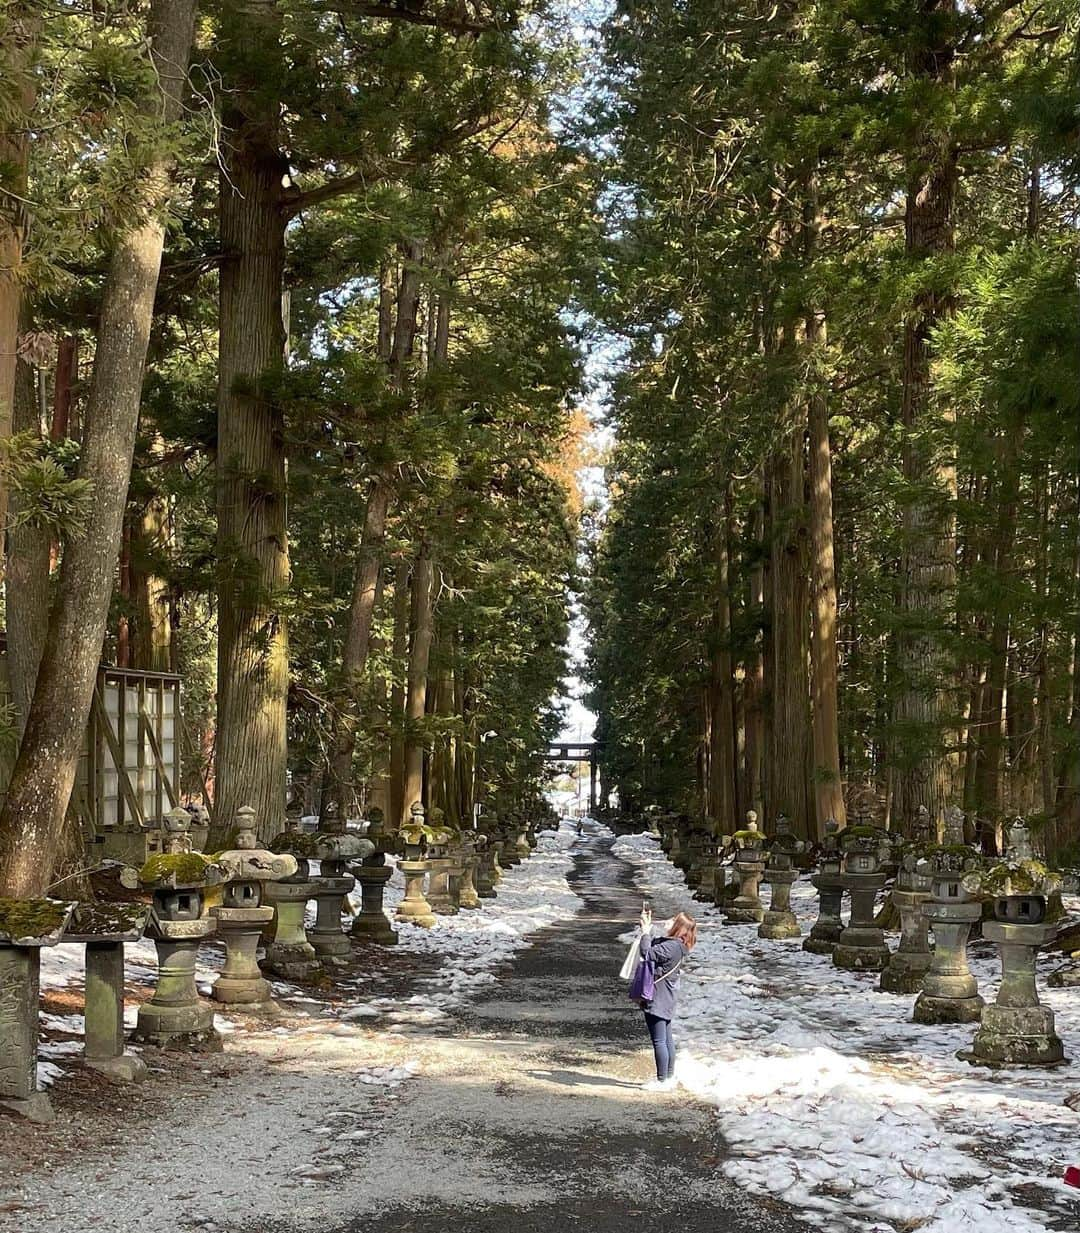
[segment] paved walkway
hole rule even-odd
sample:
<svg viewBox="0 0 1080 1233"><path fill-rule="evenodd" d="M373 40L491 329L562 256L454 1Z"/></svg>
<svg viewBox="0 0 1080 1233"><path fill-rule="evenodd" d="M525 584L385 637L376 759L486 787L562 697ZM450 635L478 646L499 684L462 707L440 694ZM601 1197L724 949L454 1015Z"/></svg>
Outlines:
<svg viewBox="0 0 1080 1233"><path fill-rule="evenodd" d="M573 884L587 905L579 916L542 934L533 948L522 953L496 995L472 1005L439 1043L437 1077L428 1064L388 1130L360 1164L357 1218L333 1227L333 1233L546 1233L573 1227L597 1233L625 1233L631 1225L661 1233L791 1233L806 1228L780 1206L747 1197L718 1173L725 1152L706 1108L678 1094L651 1094L640 1087L652 1070L644 1027L616 973L626 949L616 940L641 907L624 864L609 854L611 841L592 832L582 843ZM372 1218L370 1210L395 1192L401 1200Z"/></svg>

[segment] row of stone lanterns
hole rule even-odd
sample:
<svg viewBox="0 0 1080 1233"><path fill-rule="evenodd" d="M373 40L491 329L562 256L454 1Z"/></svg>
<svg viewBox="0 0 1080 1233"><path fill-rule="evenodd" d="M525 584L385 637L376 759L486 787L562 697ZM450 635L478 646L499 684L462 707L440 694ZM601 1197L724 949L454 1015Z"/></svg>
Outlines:
<svg viewBox="0 0 1080 1233"><path fill-rule="evenodd" d="M1035 979L1037 953L1055 934L1045 920L1048 896L1062 885L1059 877L1034 858L1028 829L1019 818L1010 829L1007 857L989 866L964 840L962 812L947 810L943 843L930 843L930 814L920 809L911 842L897 845L891 836L870 826L853 826L842 832L834 820L827 821L818 870L811 879L819 895L819 914L802 949L830 957L837 968L879 973L881 991L916 996L913 1020L922 1024L979 1023L974 1042L961 1056L983 1065L1057 1065L1064 1057L1052 1010L1039 1002ZM782 816L771 842L760 831L752 811L745 826L721 846L732 849L739 893L723 907L725 924L758 924L758 937L775 939L799 937L800 929L790 907L791 886L797 877L796 860L804 848ZM713 854L688 819L667 815L659 822L661 844L673 862L687 873L687 883L720 905L720 883ZM967 961L967 943L989 900L995 917L982 925L982 937L998 946L1003 978L994 1004L985 1005ZM876 910L877 898L894 872L896 882L889 898L900 919L900 944L890 954ZM1080 983L1080 969L1067 965L1050 983ZM760 898L761 883L772 886L772 901L767 909ZM842 909L844 894L851 895L851 916L845 925ZM699 865L712 861L712 883Z"/></svg>
<svg viewBox="0 0 1080 1233"><path fill-rule="evenodd" d="M351 927L353 938L390 945L398 940L382 906L390 874L381 816L375 813L364 837L333 818L312 835L293 824L265 849L258 845L254 810L240 809L226 850L211 856L194 849L191 812L179 806L163 819L163 849L138 870L116 865L115 880L126 890L151 898L146 902L84 903L51 899L0 901L0 1105L41 1121L52 1117L48 1096L36 1088L40 950L63 941L86 944L85 1047L87 1065L115 1079L136 1080L146 1073L140 1058L124 1052L124 944L149 936L156 947L157 972L153 996L140 1006L132 1039L161 1047L213 1050L222 1046L214 1024L214 1002L257 1010L274 1010L267 973L303 980L325 965L341 965L351 949L342 927L342 902L359 881L363 904ZM423 807L416 805L401 838L407 894L397 912L400 920L432 925L435 918L424 894L424 878L434 878L435 911L450 914L479 907L481 899L493 897L504 864L518 864L536 847L538 828L553 819L536 811L511 814L502 825L490 814L483 832L461 834L425 824ZM199 997L196 976L199 947L210 938L222 941L226 960L211 989L211 1003ZM316 901L316 919L310 932L304 927L307 904ZM257 948L272 927L261 968ZM312 874L311 862L320 861L319 874Z"/></svg>

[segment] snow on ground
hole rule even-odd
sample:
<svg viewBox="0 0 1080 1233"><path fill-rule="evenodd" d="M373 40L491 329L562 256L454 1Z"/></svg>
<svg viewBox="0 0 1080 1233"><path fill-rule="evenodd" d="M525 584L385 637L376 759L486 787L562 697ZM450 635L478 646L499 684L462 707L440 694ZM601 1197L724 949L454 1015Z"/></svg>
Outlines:
<svg viewBox="0 0 1080 1233"><path fill-rule="evenodd" d="M682 1087L713 1103L733 1153L723 1172L754 1192L772 1195L798 1208L803 1219L829 1233L853 1230L898 1233L1042 1233L1080 1227L1080 1199L1060 1180L1065 1166L1080 1159L1080 1119L1061 1102L1077 1082L1072 1069L988 1071L957 1060L956 1051L970 1045L975 1025L921 1026L910 1021L913 998L877 992L877 976L851 974L801 949L801 939L778 942L757 939L756 926L724 926L719 910L692 903L685 881L650 835L618 838L612 851L634 867L638 884L658 900L657 910L688 909L699 921L699 941L684 971L676 1030L677 1074ZM1051 990L1040 980L1040 997L1053 1007L1067 1054L1080 1053L1080 990ZM968 952L984 998L994 999L1000 972L993 946L979 941ZM817 896L807 879L794 887L792 901L805 935L816 917ZM1039 961L1042 976L1061 960L1055 957Z"/></svg>

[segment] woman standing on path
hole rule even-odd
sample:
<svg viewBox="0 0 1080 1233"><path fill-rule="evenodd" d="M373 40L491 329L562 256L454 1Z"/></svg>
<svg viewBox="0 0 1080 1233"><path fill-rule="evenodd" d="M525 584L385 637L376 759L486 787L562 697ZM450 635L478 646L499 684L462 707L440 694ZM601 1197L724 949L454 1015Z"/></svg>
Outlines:
<svg viewBox="0 0 1080 1233"><path fill-rule="evenodd" d="M667 1090L675 1086L674 1071L676 1052L671 1030L671 1021L675 1013L682 963L695 945L697 928L695 919L686 913L679 913L672 921L667 935L657 938L652 937L652 911L646 905L641 914L642 936L639 943L639 952L643 961L652 963L655 985L652 1000L642 1004L645 1021L652 1041L658 1078L645 1085L647 1090Z"/></svg>

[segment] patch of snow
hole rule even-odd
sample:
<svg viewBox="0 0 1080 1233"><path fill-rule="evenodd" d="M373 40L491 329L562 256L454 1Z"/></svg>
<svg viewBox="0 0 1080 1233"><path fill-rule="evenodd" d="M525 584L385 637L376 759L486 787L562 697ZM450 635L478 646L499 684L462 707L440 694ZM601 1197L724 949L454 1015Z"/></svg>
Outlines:
<svg viewBox="0 0 1080 1233"><path fill-rule="evenodd" d="M633 866L638 884L666 906L692 912L699 921L698 943L684 969L676 1027L677 1073L681 1086L716 1105L718 1121L734 1153L722 1171L752 1192L783 1199L828 1230L898 1230L916 1227L924 1233L1049 1233L1051 1216L1023 1205L1023 1189L1035 1185L1048 1212L1077 1214L1077 1199L1058 1180L1077 1154L1078 1117L1061 1103L1071 1084L1059 1071L988 1071L957 1060L956 1051L970 1044L976 1025L923 1026L910 1022L913 998L878 992L877 975L849 973L801 949L801 939L773 942L758 939L755 926L725 926L719 910L691 903L685 882L650 835L620 836L612 852ZM1065 1045L1080 1048L1080 991L1040 989L1040 997L1053 1007ZM1001 971L993 946L976 942L968 955L986 1001L994 998ZM817 915L817 896L805 877L793 889L792 902L805 936ZM1057 956L1039 960L1042 975L1061 961Z"/></svg>

